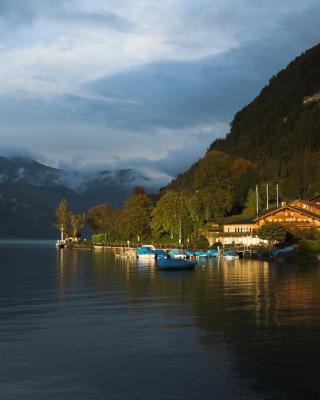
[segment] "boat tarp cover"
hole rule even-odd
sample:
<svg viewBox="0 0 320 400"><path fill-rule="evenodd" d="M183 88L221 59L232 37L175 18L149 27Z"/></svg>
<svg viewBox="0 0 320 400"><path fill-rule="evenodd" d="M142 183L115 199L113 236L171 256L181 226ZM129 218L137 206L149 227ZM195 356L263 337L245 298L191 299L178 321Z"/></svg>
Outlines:
<svg viewBox="0 0 320 400"><path fill-rule="evenodd" d="M184 251L180 249L173 249L168 252L168 253L170 257L172 257L180 255L184 255Z"/></svg>
<svg viewBox="0 0 320 400"><path fill-rule="evenodd" d="M137 255L143 255L154 254L154 253L150 247L146 247L142 246L137 248Z"/></svg>
<svg viewBox="0 0 320 400"><path fill-rule="evenodd" d="M292 246L288 246L288 247L277 249L272 251L271 254L273 256L281 254L287 254L295 252L296 248Z"/></svg>
<svg viewBox="0 0 320 400"><path fill-rule="evenodd" d="M228 250L224 252L223 255L226 256L230 256L237 257L238 255L235 251L231 250Z"/></svg>
<svg viewBox="0 0 320 400"><path fill-rule="evenodd" d="M218 250L216 249L208 249L207 253L210 255L214 255L218 254Z"/></svg>

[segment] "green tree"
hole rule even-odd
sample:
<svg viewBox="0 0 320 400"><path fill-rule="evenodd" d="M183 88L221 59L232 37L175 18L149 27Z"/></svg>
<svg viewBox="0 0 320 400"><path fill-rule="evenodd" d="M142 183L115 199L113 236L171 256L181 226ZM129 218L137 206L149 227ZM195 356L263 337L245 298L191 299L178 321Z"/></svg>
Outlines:
<svg viewBox="0 0 320 400"><path fill-rule="evenodd" d="M63 199L62 199L57 208L55 213L56 217L56 221L53 225L60 231L61 235L61 240L64 240L65 236L67 236L70 222L70 215L68 202L65 198Z"/></svg>
<svg viewBox="0 0 320 400"><path fill-rule="evenodd" d="M181 239L189 237L193 231L193 221L190 214L190 206L188 197L180 193L173 191L167 191L160 199L157 203L152 214L152 229L155 236L160 237L166 235L170 236L172 238L179 238L181 232Z"/></svg>
<svg viewBox="0 0 320 400"><path fill-rule="evenodd" d="M115 211L111 205L105 203L93 207L88 210L87 215L87 222L89 226L93 233L99 233L108 234L110 240L115 234Z"/></svg>
<svg viewBox="0 0 320 400"><path fill-rule="evenodd" d="M71 233L73 238L75 239L78 237L79 233L79 232L84 226L85 221L86 217L84 213L80 214L78 214L70 213L70 217Z"/></svg>
<svg viewBox="0 0 320 400"><path fill-rule="evenodd" d="M193 189L198 191L199 197L202 201L205 212L205 217L207 220L226 215L227 213L231 211L233 203L233 191L234 179L233 162L232 158L228 155L219 151L209 151L203 159L195 166Z"/></svg>
<svg viewBox="0 0 320 400"><path fill-rule="evenodd" d="M279 223L268 223L266 224L265 224L259 229L258 234L259 238L266 240L271 244L275 242L283 242L286 238L287 233L283 225Z"/></svg>
<svg viewBox="0 0 320 400"><path fill-rule="evenodd" d="M145 194L135 194L128 198L119 214L120 233L123 238L129 240L135 240L139 241L146 238L150 237L151 233L151 229L150 225L153 206L152 202L149 197Z"/></svg>

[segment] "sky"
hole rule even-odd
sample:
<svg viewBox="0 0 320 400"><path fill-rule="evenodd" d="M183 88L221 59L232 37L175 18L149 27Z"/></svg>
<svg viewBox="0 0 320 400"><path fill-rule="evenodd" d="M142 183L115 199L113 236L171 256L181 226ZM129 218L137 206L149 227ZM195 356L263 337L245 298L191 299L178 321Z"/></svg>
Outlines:
<svg viewBox="0 0 320 400"><path fill-rule="evenodd" d="M254 98L268 82L270 78L297 56L320 41L319 27L320 1L309 0L62 0L0 0L0 153L4 155L26 154L52 166L76 169L95 168L140 168L170 178L182 172L203 155L214 138L225 136L235 113Z"/></svg>

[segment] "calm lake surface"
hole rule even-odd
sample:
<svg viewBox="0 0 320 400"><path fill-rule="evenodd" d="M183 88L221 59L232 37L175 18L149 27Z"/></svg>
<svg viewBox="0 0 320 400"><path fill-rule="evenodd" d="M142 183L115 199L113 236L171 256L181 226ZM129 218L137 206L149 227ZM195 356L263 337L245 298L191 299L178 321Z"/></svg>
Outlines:
<svg viewBox="0 0 320 400"><path fill-rule="evenodd" d="M0 400L18 400L147 399L320 399L319 361L320 353L320 263L290 264L242 260L234 262L219 262L215 260L197 265L195 271L159 272L152 263L141 263L113 258L111 253L96 253L67 250L57 251L51 242L0 242Z"/></svg>

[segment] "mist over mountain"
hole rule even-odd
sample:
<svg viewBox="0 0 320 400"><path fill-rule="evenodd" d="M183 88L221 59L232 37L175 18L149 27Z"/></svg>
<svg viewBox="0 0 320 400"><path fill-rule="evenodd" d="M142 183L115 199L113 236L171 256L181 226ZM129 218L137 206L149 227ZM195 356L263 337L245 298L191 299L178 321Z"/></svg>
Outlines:
<svg viewBox="0 0 320 400"><path fill-rule="evenodd" d="M142 185L150 192L156 192L163 183L155 181L153 177L134 169L112 170L105 170L96 172L88 171L80 172L53 168L27 157L6 157L0 156L0 237L12 237L19 238L30 237L35 238L39 237L44 238L53 237L58 235L52 225L54 218L54 212L59 201L66 196L73 210L78 212L87 210L91 206L101 203L109 203L116 207L120 207L125 199L130 195L134 186Z"/></svg>

